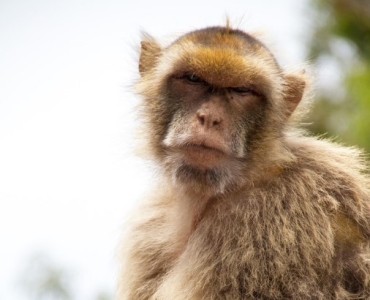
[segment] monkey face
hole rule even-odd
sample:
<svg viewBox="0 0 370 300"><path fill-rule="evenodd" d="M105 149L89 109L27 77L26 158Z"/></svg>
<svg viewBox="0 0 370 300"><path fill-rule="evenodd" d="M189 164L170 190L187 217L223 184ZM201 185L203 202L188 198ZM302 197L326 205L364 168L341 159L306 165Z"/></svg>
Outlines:
<svg viewBox="0 0 370 300"><path fill-rule="evenodd" d="M209 28L185 35L163 50L153 41L142 42L142 51L140 59L140 70L142 78L138 85L139 91L146 99L144 107L146 118L149 122L151 146L164 167L175 179L191 183L199 182L200 186L215 187L222 190L231 182L235 183L251 162L255 151L263 152L270 146L260 146L266 141L270 141L281 134L284 121L287 117L284 95L284 77L274 58L264 45L252 37L242 32L223 28Z"/></svg>
<svg viewBox="0 0 370 300"><path fill-rule="evenodd" d="M213 85L193 72L183 71L171 76L168 81L168 94L170 101L177 102L178 109L173 116L163 141L164 147L169 151L182 153L183 161L202 170L223 165L230 160L244 159L246 151L246 141L248 128L255 122L256 111L260 111L260 107L264 106L264 100L253 86L232 87L222 88ZM250 118L244 118L247 113Z"/></svg>
<svg viewBox="0 0 370 300"><path fill-rule="evenodd" d="M178 108L170 122L162 143L166 153L166 163L175 174L175 178L190 182L195 180L207 186L217 186L227 178L232 177L233 172L237 169L236 165L244 166L248 156L248 140L257 129L261 122L267 102L254 85L248 84L239 86L231 84L231 86L223 87L209 83L209 77L203 78L187 68L179 70L170 76L166 85L167 89L168 101L175 102Z"/></svg>

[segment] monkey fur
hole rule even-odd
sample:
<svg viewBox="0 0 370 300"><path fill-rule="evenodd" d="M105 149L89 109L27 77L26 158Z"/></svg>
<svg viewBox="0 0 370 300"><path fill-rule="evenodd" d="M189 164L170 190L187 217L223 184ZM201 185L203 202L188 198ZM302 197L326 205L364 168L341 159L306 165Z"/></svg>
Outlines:
<svg viewBox="0 0 370 300"><path fill-rule="evenodd" d="M140 119L143 123L148 155L158 165L159 183L150 193L132 218L120 251L122 265L118 281L118 300L163 300L314 299L370 299L370 182L364 155L357 149L344 147L328 141L309 136L299 129L295 121L307 97L309 76L303 72L287 72L281 68L268 48L256 38L240 30L227 26L206 28L187 33L166 47L162 47L149 35L142 40L139 64L140 78L136 85L136 90L143 100L140 109Z"/></svg>

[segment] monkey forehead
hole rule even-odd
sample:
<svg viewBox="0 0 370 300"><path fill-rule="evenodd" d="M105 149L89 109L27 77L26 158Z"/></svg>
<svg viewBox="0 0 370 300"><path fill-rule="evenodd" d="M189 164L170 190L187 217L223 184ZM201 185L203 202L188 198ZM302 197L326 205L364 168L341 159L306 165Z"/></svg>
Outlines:
<svg viewBox="0 0 370 300"><path fill-rule="evenodd" d="M233 29L228 26L224 27L219 27L210 27L193 31L188 33L184 35L174 42L174 44L185 42L192 42L199 45L208 46L221 45L224 47L230 47L234 49L246 50L247 49L254 51L267 51L272 57L272 55L266 46L260 41L256 38L249 34L241 30Z"/></svg>
<svg viewBox="0 0 370 300"><path fill-rule="evenodd" d="M190 72L195 74L210 84L219 87L239 87L252 84L266 92L269 90L279 90L281 82L281 74L280 69L276 67L273 61L263 56L253 54L249 55L244 55L239 51L229 47L218 47L200 46L197 44L187 42L186 45L182 44L171 48L172 59L167 56L171 61L171 68L170 73L181 73Z"/></svg>
<svg viewBox="0 0 370 300"><path fill-rule="evenodd" d="M231 49L243 56L253 54L254 56L258 56L264 59L280 70L280 67L274 56L268 48L259 40L253 36L241 30L231 28L227 26L228 27L210 27L193 31L184 35L172 44L184 44L185 48L187 44L193 44L202 47L219 47L225 49Z"/></svg>

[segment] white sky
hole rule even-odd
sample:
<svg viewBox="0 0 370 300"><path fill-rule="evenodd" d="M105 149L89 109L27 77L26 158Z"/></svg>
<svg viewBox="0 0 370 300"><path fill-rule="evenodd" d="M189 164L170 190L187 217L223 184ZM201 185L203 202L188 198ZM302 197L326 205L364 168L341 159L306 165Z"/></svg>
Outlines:
<svg viewBox="0 0 370 300"><path fill-rule="evenodd" d="M171 36L204 26L224 24L225 16L229 16L233 24L245 30L264 30L274 49L280 51L279 60L284 63L296 63L304 60L303 43L310 21L306 19L304 5L307 1L285 0L204 1L194 0L180 1L56 0L0 1L0 241L0 299L22 299L17 292L17 281L27 257L33 253L41 251L49 254L60 264L73 272L79 300L90 299L101 289L113 292L115 283L115 249L124 218L145 190L151 176L145 164L132 155L132 135L135 119L132 107L138 99L128 89L137 76L135 51L140 40L140 31L144 30L159 38Z"/></svg>

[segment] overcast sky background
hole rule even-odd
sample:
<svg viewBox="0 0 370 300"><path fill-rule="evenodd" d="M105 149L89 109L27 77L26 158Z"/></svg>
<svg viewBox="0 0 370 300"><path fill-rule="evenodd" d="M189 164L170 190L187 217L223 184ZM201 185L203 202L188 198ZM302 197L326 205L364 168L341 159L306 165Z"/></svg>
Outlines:
<svg viewBox="0 0 370 300"><path fill-rule="evenodd" d="M133 107L138 100L129 89L137 76L137 51L140 38L140 30L144 30L158 38L168 38L203 26L223 25L227 14L233 25L248 31L264 31L273 49L279 52L278 59L284 64L298 63L305 59L304 44L310 25L315 20L309 20L305 8L307 1L283 0L278 1L268 0L221 1L217 0L153 1L102 0L98 1L68 0L4 1L0 2L0 242L0 299L27 300L18 291L18 278L32 253L47 253L60 265L73 272L74 284L79 300L89 300L101 290L114 291L116 269L115 252L124 219L146 189L152 175L145 164L132 154L135 117Z"/></svg>

